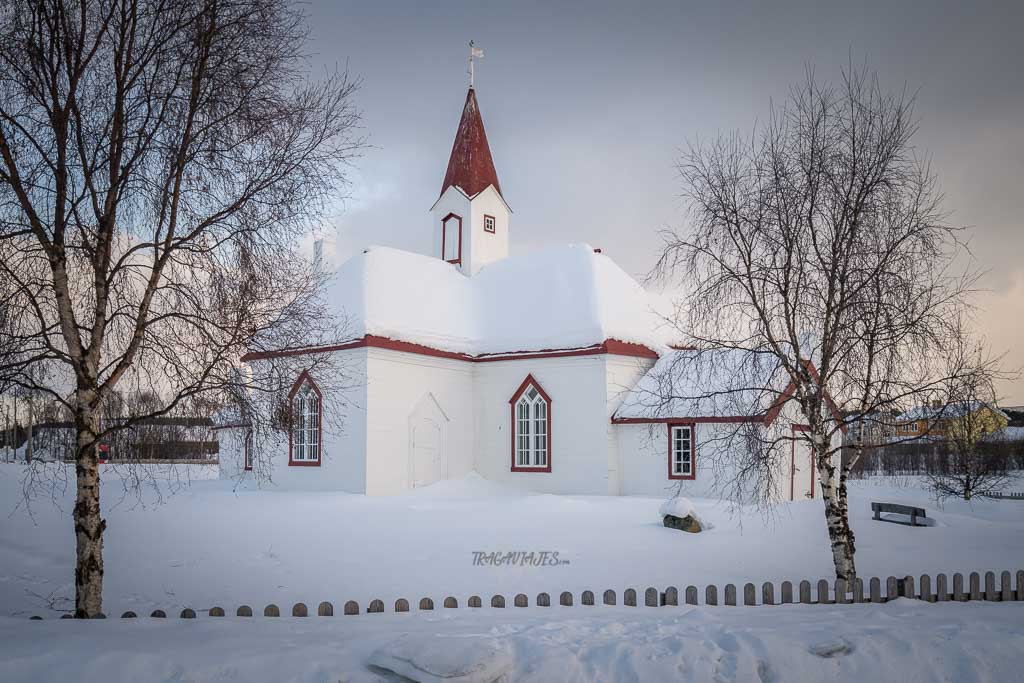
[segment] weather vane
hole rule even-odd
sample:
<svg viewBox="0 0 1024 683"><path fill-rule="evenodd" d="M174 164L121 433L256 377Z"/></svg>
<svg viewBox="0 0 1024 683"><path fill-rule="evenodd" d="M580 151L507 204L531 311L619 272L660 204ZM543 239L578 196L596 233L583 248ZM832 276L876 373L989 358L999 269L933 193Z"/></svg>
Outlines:
<svg viewBox="0 0 1024 683"><path fill-rule="evenodd" d="M469 84L470 88L474 88L474 58L482 59L484 56L483 50L474 46L474 42L472 39L469 43L470 50L469 59L469 68L468 72L469 76Z"/></svg>

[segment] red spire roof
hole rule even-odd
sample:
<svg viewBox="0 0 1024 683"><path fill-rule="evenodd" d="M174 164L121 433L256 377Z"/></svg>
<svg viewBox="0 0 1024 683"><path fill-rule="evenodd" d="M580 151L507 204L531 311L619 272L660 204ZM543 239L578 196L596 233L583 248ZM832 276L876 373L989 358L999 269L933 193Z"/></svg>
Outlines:
<svg viewBox="0 0 1024 683"><path fill-rule="evenodd" d="M470 87L466 99L463 112L455 138L441 194L451 186L457 186L471 197L493 184L500 196L501 190L489 148L474 89Z"/></svg>

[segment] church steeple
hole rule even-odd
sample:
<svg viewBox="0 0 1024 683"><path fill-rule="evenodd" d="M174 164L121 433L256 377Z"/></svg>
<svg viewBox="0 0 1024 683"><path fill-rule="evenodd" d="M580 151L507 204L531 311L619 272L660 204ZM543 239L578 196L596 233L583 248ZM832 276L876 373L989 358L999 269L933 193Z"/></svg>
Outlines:
<svg viewBox="0 0 1024 683"><path fill-rule="evenodd" d="M434 226L434 254L458 268L465 275L472 276L487 264L505 258L509 252L509 230L511 211L504 200L493 163L474 88L470 86L453 146L440 196L431 209Z"/></svg>
<svg viewBox="0 0 1024 683"><path fill-rule="evenodd" d="M489 147L474 88L470 87L468 91L460 122L456 134L441 192L442 195L449 187L455 186L459 188L471 198L492 184L500 196L501 190Z"/></svg>

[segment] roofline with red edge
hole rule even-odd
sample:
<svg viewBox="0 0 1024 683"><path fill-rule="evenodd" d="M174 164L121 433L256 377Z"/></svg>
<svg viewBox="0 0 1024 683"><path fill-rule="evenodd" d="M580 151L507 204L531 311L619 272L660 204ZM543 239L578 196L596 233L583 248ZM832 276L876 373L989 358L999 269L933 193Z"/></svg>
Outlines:
<svg viewBox="0 0 1024 683"><path fill-rule="evenodd" d="M786 402L791 399L796 387L792 379L785 389L765 413L751 416L684 416L640 418L622 417L611 417L612 424L657 424L683 420L706 423L762 422L766 428L774 423L779 416ZM841 413L829 393L825 390L824 398L834 418L839 425L842 432L846 433L848 428L844 423ZM814 379L820 383L820 377L816 368L811 361L805 361L806 366Z"/></svg>
<svg viewBox="0 0 1024 683"><path fill-rule="evenodd" d="M438 349L423 345L375 335L366 335L360 338L338 345L246 353L241 359L244 363L273 358L335 352L360 348L377 348L469 362L492 362L557 357L566 357L609 354L642 358L657 359L658 353L644 345L612 339L608 339L601 343L585 347L507 352L475 355Z"/></svg>

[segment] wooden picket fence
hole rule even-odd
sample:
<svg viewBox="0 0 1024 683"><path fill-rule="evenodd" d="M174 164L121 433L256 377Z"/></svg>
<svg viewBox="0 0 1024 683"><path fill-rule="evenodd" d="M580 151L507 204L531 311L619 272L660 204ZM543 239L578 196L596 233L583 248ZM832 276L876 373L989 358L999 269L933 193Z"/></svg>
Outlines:
<svg viewBox="0 0 1024 683"><path fill-rule="evenodd" d="M1001 499L1024 500L1024 492L995 492L986 494L986 497L997 499Z"/></svg>
<svg viewBox="0 0 1024 683"><path fill-rule="evenodd" d="M933 582L929 575L921 575L917 581L913 576L889 577L884 581L876 577L869 579L866 592L864 582L858 578L850 588L844 580L799 581L796 585L784 580L777 591L772 582L764 582L759 592L755 583L744 583L741 594L735 584L726 584L720 593L717 585L707 585L701 593L696 585L684 587L681 604L679 591L674 585L662 590L650 586L640 595L632 587L622 592L622 606L637 607L641 598L643 606L654 607L686 605L725 606L755 606L797 604L832 605L836 604L883 603L902 597L930 602L1005 601L1024 601L1024 570L1018 570L1014 578L1010 571L981 573L971 572L966 581L962 573L954 573L950 582L946 574L939 573ZM578 597L568 590L557 594L557 606L598 606L598 597L593 591L585 590ZM618 604L618 594L611 588L600 594L600 604L614 606ZM359 602L349 600L343 604L342 615L357 615L363 613ZM316 612L317 616L335 616L335 607L330 601L319 602ZM386 611L384 600L374 599L367 604L365 613L382 613ZM534 599L534 607L552 607L552 594L541 592ZM411 612L411 602L404 597L394 601L393 613ZM517 608L530 607L530 599L525 593L517 593L510 604ZM305 603L296 603L291 610L291 617L308 617L310 612ZM440 602L442 610L460 608L459 598L449 595ZM269 604L262 611L263 617L281 617L281 611L277 604ZM479 595L472 595L464 602L468 608L482 608L485 602ZM499 594L490 597L490 608L506 608L506 597ZM435 610L433 598L425 597L418 601L418 611ZM236 617L251 617L255 614L252 607L243 604L235 612ZM227 611L216 605L207 610L210 617L225 617ZM181 619L196 619L197 611L186 607L178 614ZM167 618L167 612L157 609L149 615L154 618ZM121 618L134 618L138 616L134 611L125 611ZM104 619L105 615L99 614L91 618ZM60 618L74 618L69 613ZM33 615L32 620L43 619Z"/></svg>

